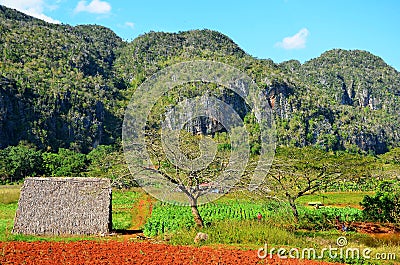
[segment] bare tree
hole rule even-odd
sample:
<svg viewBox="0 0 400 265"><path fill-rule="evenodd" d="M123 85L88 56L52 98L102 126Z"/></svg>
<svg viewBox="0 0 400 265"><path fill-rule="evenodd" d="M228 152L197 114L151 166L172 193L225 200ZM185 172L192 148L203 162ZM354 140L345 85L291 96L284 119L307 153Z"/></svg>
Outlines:
<svg viewBox="0 0 400 265"><path fill-rule="evenodd" d="M148 150L154 165L148 166L144 166L142 170L150 171L159 174L167 181L173 184L187 197L195 223L199 227L203 227L204 223L198 209L199 202L199 198L209 194L211 189L217 192L223 192L215 181L215 179L225 167L229 159L227 152L216 152L211 158L200 151L206 148L211 149L211 136L201 135L196 135L182 130L180 133L180 145L178 150L161 145L161 137L156 131L148 132L146 137ZM206 167L199 170L198 161L194 162L200 155L207 161L213 161ZM181 165L186 163L187 167L182 168L176 165ZM169 154L169 159L173 159L174 164L169 161L166 154ZM215 152L206 152L212 154Z"/></svg>

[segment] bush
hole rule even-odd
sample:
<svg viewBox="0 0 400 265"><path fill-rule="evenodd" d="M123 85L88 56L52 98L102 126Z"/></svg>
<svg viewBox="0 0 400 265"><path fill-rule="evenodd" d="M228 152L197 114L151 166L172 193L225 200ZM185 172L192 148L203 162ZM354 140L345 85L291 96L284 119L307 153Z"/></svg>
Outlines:
<svg viewBox="0 0 400 265"><path fill-rule="evenodd" d="M400 223L400 184L398 180L392 181L385 181L380 184L378 190L375 195L372 196L366 195L361 203L360 203L363 208L364 206L363 213L366 219L372 221L381 222Z"/></svg>

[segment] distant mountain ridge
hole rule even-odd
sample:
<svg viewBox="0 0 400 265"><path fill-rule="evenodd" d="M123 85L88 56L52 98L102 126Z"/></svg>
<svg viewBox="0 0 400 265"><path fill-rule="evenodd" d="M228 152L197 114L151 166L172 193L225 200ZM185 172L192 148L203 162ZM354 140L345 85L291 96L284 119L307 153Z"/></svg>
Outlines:
<svg viewBox="0 0 400 265"><path fill-rule="evenodd" d="M298 146L315 145L327 150L349 150L353 152L368 152L383 153L393 147L400 146L400 73L388 65L380 58L368 52L356 50L349 51L337 49L331 50L303 64L293 60L277 64L269 59L261 60L250 56L228 37L218 32L209 30L197 30L175 33L151 32L140 36L129 43L125 42L108 28L93 25L75 26L50 24L0 5L0 148L15 145L22 140L26 140L45 150L56 150L61 147L87 152L100 144L111 144L119 141L121 136L121 126L125 108L136 87L152 74L169 65L187 60L204 59L227 63L247 73L267 93L274 110L277 126L278 144Z"/></svg>

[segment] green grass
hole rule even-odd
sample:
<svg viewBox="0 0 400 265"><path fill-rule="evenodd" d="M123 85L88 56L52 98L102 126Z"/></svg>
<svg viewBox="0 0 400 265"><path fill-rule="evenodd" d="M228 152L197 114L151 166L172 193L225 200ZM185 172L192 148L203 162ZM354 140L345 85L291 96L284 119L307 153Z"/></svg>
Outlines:
<svg viewBox="0 0 400 265"><path fill-rule="evenodd" d="M20 186L15 185L5 185L0 187L0 241L6 241L15 239L11 233L13 227L15 214L18 206L18 201L20 193Z"/></svg>
<svg viewBox="0 0 400 265"><path fill-rule="evenodd" d="M166 240L173 245L205 245L212 246L227 245L237 247L241 249L257 249L268 244L269 250L273 247L277 249L282 247L286 249L296 248L300 250L308 248L314 248L318 256L322 253L322 248L337 247L336 239L345 236L348 242L348 248L359 248L361 251L367 248L371 249L371 257L378 253L394 253L396 257L395 261L360 260L340 258L332 259L325 253L324 260L334 262L338 262L348 264L399 264L400 260L400 241L398 236L393 236L390 238L378 238L365 234L350 232L344 233L337 230L319 231L293 230L293 227L277 226L272 220L268 219L260 222L256 220L226 220L215 222L212 226L201 229L193 228L187 229L183 228L174 232L167 232L156 237L160 239ZM194 243L194 238L198 232L202 232L207 233L209 237L206 242Z"/></svg>
<svg viewBox="0 0 400 265"><path fill-rule="evenodd" d="M113 230L128 230L131 226L132 221L132 216L131 212L127 211L113 211L112 215L113 217L113 222L112 226Z"/></svg>
<svg viewBox="0 0 400 265"><path fill-rule="evenodd" d="M299 216L299 221L296 228L311 230L327 230L335 228L336 224L336 218L338 218L340 222L360 222L364 220L363 212L359 209L348 207L322 207L318 209L310 208L311 207L298 206Z"/></svg>
<svg viewBox="0 0 400 265"><path fill-rule="evenodd" d="M306 240L281 227L276 226L269 220L264 220L260 221L256 220L222 220L214 223L212 226L201 229L192 228L179 230L174 233L166 233L164 236L174 245L193 245L194 243L193 239L199 231L209 234L207 245L217 245L221 244L239 246L247 248L257 248L267 243L271 245L288 246L306 245Z"/></svg>
<svg viewBox="0 0 400 265"><path fill-rule="evenodd" d="M279 203L275 201L254 202L234 200L223 200L223 202L217 202L199 206L198 208L204 222L205 226L211 226L216 222L224 220L255 220L259 211L265 219L270 220L276 225L286 224L287 225L294 223L293 216L289 206L285 203ZM358 209L347 207L321 207L320 210L302 206L298 206L299 220L295 228L313 230L327 230L335 228L336 218L343 222L363 221L362 211ZM195 226L194 220L190 208L162 203L157 203L153 209L153 213L145 225L144 230L145 235L153 236L167 232L172 232L184 228L188 229Z"/></svg>
<svg viewBox="0 0 400 265"><path fill-rule="evenodd" d="M316 209L299 205L300 222L294 225L290 211L281 204L272 203L260 200L254 200L246 198L242 199L236 194L221 198L213 204L198 207L206 224L205 228L199 229L195 227L189 208L169 205L161 203L156 204L151 217L146 225L145 233L154 236L159 239L165 240L174 245L195 245L194 238L199 231L209 234L209 239L205 242L200 243L200 245L227 245L247 249L257 249L267 244L272 247L299 248L299 249L314 248L321 253L322 249L331 246L335 247L337 238L341 236L346 236L349 242L349 247L362 249L371 248L373 256L377 253L395 253L397 264L400 260L400 235L384 238L378 238L365 234L353 232L342 232L335 229L335 220L338 215L341 222L363 221L362 210L349 207L324 207ZM333 205L338 205L339 197L341 202L357 203L365 195L360 193L350 196L343 196L350 194L341 192L330 197ZM377 261L342 259L331 260L326 254L324 260L333 261L349 264L395 264L390 261ZM256 211L261 211L264 217L261 223L253 217ZM338 206L346 206L342 204Z"/></svg>
<svg viewBox="0 0 400 265"><path fill-rule="evenodd" d="M137 199L140 195L140 193L135 191L129 190L113 190L112 196L112 200L113 208L120 209L124 209L128 208L131 209L133 204L135 203Z"/></svg>

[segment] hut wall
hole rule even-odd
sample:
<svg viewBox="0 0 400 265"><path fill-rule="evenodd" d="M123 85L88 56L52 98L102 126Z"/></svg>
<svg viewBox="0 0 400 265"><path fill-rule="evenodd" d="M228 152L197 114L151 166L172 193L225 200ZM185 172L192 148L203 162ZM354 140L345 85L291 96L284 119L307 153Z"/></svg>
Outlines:
<svg viewBox="0 0 400 265"><path fill-rule="evenodd" d="M22 187L14 224L13 233L19 234L38 235L92 235L102 233L109 233L112 225L111 214L111 199L112 195L111 190L110 180L101 178L26 178Z"/></svg>

